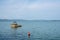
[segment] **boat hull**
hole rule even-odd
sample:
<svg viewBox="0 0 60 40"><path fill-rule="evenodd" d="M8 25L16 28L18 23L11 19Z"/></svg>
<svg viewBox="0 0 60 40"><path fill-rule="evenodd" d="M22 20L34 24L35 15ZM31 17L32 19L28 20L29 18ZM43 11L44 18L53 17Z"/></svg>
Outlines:
<svg viewBox="0 0 60 40"><path fill-rule="evenodd" d="M14 28L23 27L21 25L13 24L11 24L11 27Z"/></svg>

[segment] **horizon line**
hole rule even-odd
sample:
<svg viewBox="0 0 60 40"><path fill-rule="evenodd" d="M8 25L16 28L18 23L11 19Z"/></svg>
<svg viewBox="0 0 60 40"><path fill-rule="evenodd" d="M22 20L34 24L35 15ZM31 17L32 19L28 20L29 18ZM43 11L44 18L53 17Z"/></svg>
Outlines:
<svg viewBox="0 0 60 40"><path fill-rule="evenodd" d="M1 20L60 20L60 19L0 19Z"/></svg>

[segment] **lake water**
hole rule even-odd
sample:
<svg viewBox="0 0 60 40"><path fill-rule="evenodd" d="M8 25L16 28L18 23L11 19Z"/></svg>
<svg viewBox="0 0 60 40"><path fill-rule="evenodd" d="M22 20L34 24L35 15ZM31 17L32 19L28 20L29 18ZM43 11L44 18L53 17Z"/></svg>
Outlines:
<svg viewBox="0 0 60 40"><path fill-rule="evenodd" d="M18 28L14 29L16 28L11 28L11 23L12 25L13 21L0 21L0 40L60 40L60 21L34 21L30 20L32 21L16 21L17 23L22 25L23 26ZM31 34L30 38L29 39L27 33L30 32Z"/></svg>

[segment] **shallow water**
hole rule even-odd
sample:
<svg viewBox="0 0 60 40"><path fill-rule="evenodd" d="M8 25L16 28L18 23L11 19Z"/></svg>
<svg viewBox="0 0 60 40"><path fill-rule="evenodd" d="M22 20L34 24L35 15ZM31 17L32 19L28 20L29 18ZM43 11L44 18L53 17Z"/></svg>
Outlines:
<svg viewBox="0 0 60 40"><path fill-rule="evenodd" d="M11 25L12 21L0 21L0 40L60 40L60 21L17 21L17 23L22 25L21 29L20 27L15 29L16 28L11 28ZM30 38L29 39L27 33L30 32L31 34Z"/></svg>

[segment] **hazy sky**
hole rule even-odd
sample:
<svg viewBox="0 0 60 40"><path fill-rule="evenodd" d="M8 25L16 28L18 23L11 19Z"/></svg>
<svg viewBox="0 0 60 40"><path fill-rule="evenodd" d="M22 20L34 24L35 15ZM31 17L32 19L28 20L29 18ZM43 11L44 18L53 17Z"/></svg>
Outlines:
<svg viewBox="0 0 60 40"><path fill-rule="evenodd" d="M60 20L60 0L0 0L0 18L3 19L22 19L33 20L31 19L35 20L34 19L38 20L42 19L41 20L45 19L43 20Z"/></svg>

